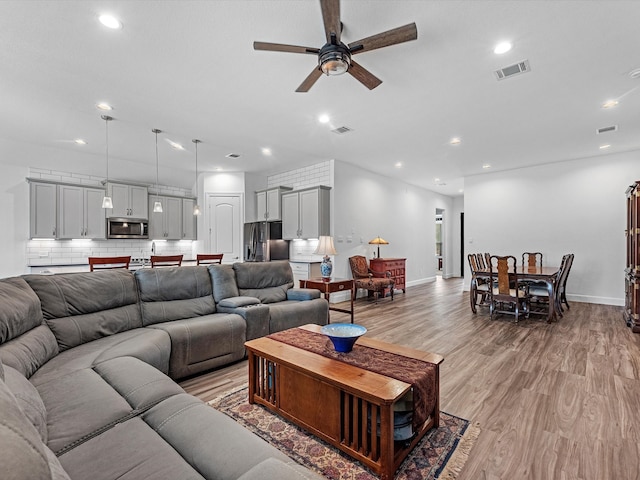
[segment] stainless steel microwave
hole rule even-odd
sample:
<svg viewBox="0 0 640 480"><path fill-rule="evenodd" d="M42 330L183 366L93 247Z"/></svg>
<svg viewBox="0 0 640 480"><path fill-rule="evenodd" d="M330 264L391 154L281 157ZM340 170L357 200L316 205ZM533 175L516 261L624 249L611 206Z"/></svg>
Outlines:
<svg viewBox="0 0 640 480"><path fill-rule="evenodd" d="M122 218L109 218L107 221L107 237L111 239L148 239L148 220L144 219Z"/></svg>

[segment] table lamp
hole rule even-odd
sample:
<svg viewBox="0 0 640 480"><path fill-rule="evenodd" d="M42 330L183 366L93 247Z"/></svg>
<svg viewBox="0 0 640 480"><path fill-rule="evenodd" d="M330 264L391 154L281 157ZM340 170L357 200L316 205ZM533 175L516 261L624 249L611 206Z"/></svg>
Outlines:
<svg viewBox="0 0 640 480"><path fill-rule="evenodd" d="M312 254L320 255L324 255L323 260L320 266L322 278L326 280L330 279L332 271L332 263L329 255L336 255L337 253L334 246L333 239L331 236L320 236L318 245L316 249Z"/></svg>
<svg viewBox="0 0 640 480"><path fill-rule="evenodd" d="M379 236L368 242L370 243L369 244L377 245L378 246L377 251L377 258L380 258L380 245L387 245L390 243Z"/></svg>

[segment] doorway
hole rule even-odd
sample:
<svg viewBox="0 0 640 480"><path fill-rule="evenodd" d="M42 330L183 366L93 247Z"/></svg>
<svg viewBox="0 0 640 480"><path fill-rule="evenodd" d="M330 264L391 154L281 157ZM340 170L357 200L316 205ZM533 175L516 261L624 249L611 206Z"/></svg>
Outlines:
<svg viewBox="0 0 640 480"><path fill-rule="evenodd" d="M444 209L436 208L435 215L435 252L436 274L441 276L444 271L445 246L444 219Z"/></svg>
<svg viewBox="0 0 640 480"><path fill-rule="evenodd" d="M220 253L224 254L223 260L225 264L240 261L241 255L242 240L241 207L242 203L240 194L229 194L225 195L207 194L206 205L206 223L205 228L206 248L208 253Z"/></svg>

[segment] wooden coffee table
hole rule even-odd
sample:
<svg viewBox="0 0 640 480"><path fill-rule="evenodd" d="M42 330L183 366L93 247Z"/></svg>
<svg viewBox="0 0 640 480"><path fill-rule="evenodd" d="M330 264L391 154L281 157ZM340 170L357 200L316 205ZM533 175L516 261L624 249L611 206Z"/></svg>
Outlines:
<svg viewBox="0 0 640 480"><path fill-rule="evenodd" d="M411 388L410 384L329 358L265 337L246 342L249 362L249 402L261 404L278 414L338 448L366 465L384 480L392 480L397 468L428 430L439 425L439 365L444 359L439 355L411 349L366 337L358 339L358 344L418 359L435 365L436 406L422 426L411 439L404 442L394 442L394 406ZM320 333L320 325L306 325L301 328ZM379 423L379 436L374 427Z"/></svg>

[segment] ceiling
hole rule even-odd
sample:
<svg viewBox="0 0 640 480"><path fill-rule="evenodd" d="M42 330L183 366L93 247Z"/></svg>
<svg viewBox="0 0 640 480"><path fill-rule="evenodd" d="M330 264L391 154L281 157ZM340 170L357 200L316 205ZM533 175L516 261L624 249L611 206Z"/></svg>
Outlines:
<svg viewBox="0 0 640 480"><path fill-rule="evenodd" d="M426 1L342 0L343 41L346 43L412 22L417 24L418 40L360 54L355 59L384 82L371 92L349 75L320 78L308 94L294 92L316 63L315 56L252 50L253 40L317 47L324 45L324 31L318 0L107 1L4 1L0 2L0 162L105 176L105 125L95 104L102 100L114 105L109 131L110 178L155 183L155 127L164 131L159 136L159 183L192 188L195 170L193 138L203 140L198 148L200 170L272 173L334 159L448 195L461 195L465 176L573 159L577 159L640 149L640 80L628 74L640 66L638 38L639 1ZM527 59L532 71L499 81L493 71ZM107 12L119 17L125 28L111 31L97 22L98 15ZM501 56L493 53L494 45L509 39L514 48ZM596 136L596 129L619 124L616 132ZM353 130L340 136L330 130L344 125ZM602 109L603 101L619 99L616 108ZM167 139L185 145L185 152L170 148ZM321 125L316 118L323 113L330 115L330 123ZM462 138L460 145L450 145L452 136ZM87 145L75 145L75 138L85 138ZM271 156L262 155L262 147L271 148ZM242 155L236 159L224 157L231 152Z"/></svg>

